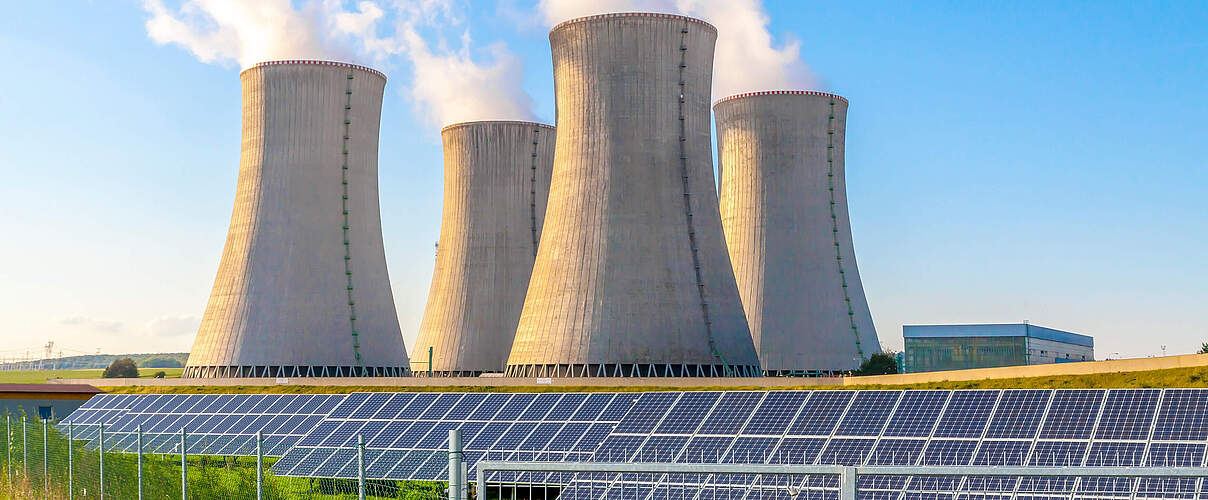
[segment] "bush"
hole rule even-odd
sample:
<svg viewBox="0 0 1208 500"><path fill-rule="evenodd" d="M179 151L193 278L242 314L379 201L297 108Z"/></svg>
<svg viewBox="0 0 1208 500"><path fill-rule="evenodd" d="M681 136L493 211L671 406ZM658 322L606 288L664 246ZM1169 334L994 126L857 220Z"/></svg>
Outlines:
<svg viewBox="0 0 1208 500"><path fill-rule="evenodd" d="M898 374L898 365L892 354L884 353L878 353L873 355L861 365L854 375L873 375Z"/></svg>
<svg viewBox="0 0 1208 500"><path fill-rule="evenodd" d="M139 377L138 370L133 360L129 358L116 359L103 373L103 378L135 378Z"/></svg>
<svg viewBox="0 0 1208 500"><path fill-rule="evenodd" d="M161 370L162 371L158 371L154 374L154 378L159 379L167 378L166 377L166 372Z"/></svg>

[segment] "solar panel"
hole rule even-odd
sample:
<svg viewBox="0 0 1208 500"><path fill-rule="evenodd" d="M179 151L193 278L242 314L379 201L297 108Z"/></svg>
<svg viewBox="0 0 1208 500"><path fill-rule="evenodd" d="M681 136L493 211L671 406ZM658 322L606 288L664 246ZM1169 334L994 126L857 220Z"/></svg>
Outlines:
<svg viewBox="0 0 1208 500"><path fill-rule="evenodd" d="M902 393L898 391L859 391L835 432L836 435L849 436L875 436L879 435L889 416L893 412L897 402Z"/></svg>
<svg viewBox="0 0 1208 500"><path fill-rule="evenodd" d="M684 394L668 412L666 416L654 431L660 434L691 434L696 430L720 397L720 393L714 392L693 392Z"/></svg>
<svg viewBox="0 0 1208 500"><path fill-rule="evenodd" d="M985 433L986 438L1034 438L1047 409L1047 404L1053 392L1049 390L1004 390L1002 394L994 414L989 423Z"/></svg>
<svg viewBox="0 0 1208 500"><path fill-rule="evenodd" d="M930 435L951 393L946 391L906 391L902 396L897 408L885 429L883 435L899 437L924 437Z"/></svg>
<svg viewBox="0 0 1208 500"><path fill-rule="evenodd" d="M704 421L698 430L700 434L737 434L745 424L766 393L758 392L730 392L724 394L712 412Z"/></svg>
<svg viewBox="0 0 1208 500"><path fill-rule="evenodd" d="M1103 400L1105 391L1099 390L1063 390L1055 392L1050 405L1050 409L1039 434L1039 438L1058 439L1084 439L1090 437Z"/></svg>
<svg viewBox="0 0 1208 500"><path fill-rule="evenodd" d="M741 434L750 435L782 435L800 411L804 403L812 393L808 391L774 391L769 393L751 416Z"/></svg>
<svg viewBox="0 0 1208 500"><path fill-rule="evenodd" d="M836 425L847 409L855 393L851 391L817 391L810 399L810 404L803 408L796 420L787 431L791 435L818 436L827 436L831 435Z"/></svg>

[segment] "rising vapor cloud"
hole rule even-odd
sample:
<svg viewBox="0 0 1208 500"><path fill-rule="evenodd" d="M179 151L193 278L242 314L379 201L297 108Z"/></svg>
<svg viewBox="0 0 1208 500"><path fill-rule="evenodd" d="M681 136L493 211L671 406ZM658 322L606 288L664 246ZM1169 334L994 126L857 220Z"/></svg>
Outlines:
<svg viewBox="0 0 1208 500"><path fill-rule="evenodd" d="M251 2L232 0L183 0L177 8L168 7L162 0L144 0L143 6L149 17L145 25L149 37L157 43L181 45L204 63L236 64L244 68L269 59L330 59L378 66L388 72L400 61L412 69L407 91L417 110L432 126L479 119L534 119L533 100L523 89L523 62L501 43L491 44L482 49L474 47L461 15L462 5L455 0L406 0L358 1L354 6L340 0L312 1L296 5L289 0L259 0ZM445 36L452 31L460 31L458 37Z"/></svg>
<svg viewBox="0 0 1208 500"><path fill-rule="evenodd" d="M539 0L538 9L546 24L551 26L571 18L613 12L642 11L673 13L702 18L717 27L719 32L715 54L713 88L714 99L745 92L776 89L819 89L819 80L800 56L800 44L794 40L777 44L768 28L769 20L760 0Z"/></svg>

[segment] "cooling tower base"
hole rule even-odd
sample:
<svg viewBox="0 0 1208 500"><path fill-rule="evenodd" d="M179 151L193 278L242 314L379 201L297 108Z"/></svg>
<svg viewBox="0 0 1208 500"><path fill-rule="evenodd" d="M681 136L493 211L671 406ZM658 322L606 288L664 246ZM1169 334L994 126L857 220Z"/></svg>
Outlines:
<svg viewBox="0 0 1208 500"><path fill-rule="evenodd" d="M399 377L411 375L409 368L396 366L386 367L324 366L187 366L182 373L181 378L276 378L299 377Z"/></svg>
<svg viewBox="0 0 1208 500"><path fill-rule="evenodd" d="M851 370L763 370L763 377L836 377L850 375Z"/></svg>
<svg viewBox="0 0 1208 500"><path fill-rule="evenodd" d="M754 377L762 375L760 366L746 365L655 364L548 364L546 365L518 365L508 366L505 376L514 377Z"/></svg>
<svg viewBox="0 0 1208 500"><path fill-rule="evenodd" d="M489 373L499 374L499 371L486 372L488 371L460 370L451 371L449 370L433 370L430 376L427 370L420 369L411 371L411 375L415 377L431 377L435 378L458 377L477 377Z"/></svg>

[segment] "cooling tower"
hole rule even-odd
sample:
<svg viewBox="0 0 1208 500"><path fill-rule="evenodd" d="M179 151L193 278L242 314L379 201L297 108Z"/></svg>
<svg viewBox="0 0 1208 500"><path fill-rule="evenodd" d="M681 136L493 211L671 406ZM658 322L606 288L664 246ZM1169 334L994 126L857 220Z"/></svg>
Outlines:
<svg viewBox="0 0 1208 500"><path fill-rule="evenodd" d="M759 367L724 244L712 169L709 116L712 61L716 30L700 20L661 14L610 14L570 20L550 30L558 117L554 166L544 232L506 371L512 376L717 376L758 374Z"/></svg>
<svg viewBox="0 0 1208 500"><path fill-rule="evenodd" d="M502 372L515 334L537 250L547 202L554 151L554 127L530 122L484 121L449 125L442 130L444 153L444 205L436 262L428 300L411 364L413 374L428 375L431 351L431 374L441 376L476 376L484 372Z"/></svg>
<svg viewBox="0 0 1208 500"><path fill-rule="evenodd" d="M188 377L395 376L405 374L407 359L389 283L379 216L377 164L379 125L385 76L371 69L342 63L312 61L278 61L259 64L242 72L243 132L241 160L235 204L228 235L213 289L183 376Z"/></svg>
<svg viewBox="0 0 1208 500"><path fill-rule="evenodd" d="M718 138L721 214L730 255L749 324L766 375L823 373L857 369L863 359L879 351L879 344L856 265L847 206L844 170L844 145L847 99L831 94L802 91L746 93L721 100L714 106Z"/></svg>

